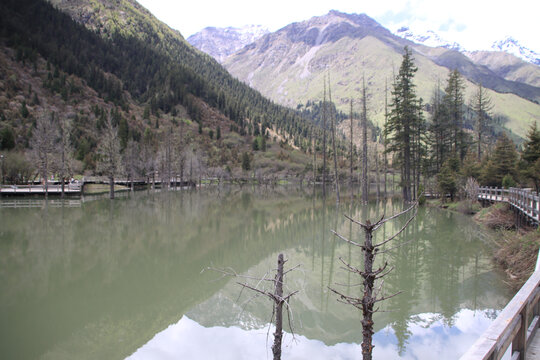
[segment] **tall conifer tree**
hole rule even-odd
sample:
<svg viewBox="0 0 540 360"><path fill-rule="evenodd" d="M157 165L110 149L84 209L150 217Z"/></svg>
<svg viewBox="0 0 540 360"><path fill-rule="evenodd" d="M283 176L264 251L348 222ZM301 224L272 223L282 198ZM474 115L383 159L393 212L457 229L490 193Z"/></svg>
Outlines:
<svg viewBox="0 0 540 360"><path fill-rule="evenodd" d="M405 46L402 63L400 67L399 72L395 79L392 97L391 110L388 121L385 127L385 134L388 139L387 151L394 153L394 158L401 169L401 180L402 192L404 201L411 201L412 197L411 186L411 172L414 164L413 160L414 134L419 122L419 105L415 90L415 86L413 82L414 75L418 69L415 65L411 50Z"/></svg>

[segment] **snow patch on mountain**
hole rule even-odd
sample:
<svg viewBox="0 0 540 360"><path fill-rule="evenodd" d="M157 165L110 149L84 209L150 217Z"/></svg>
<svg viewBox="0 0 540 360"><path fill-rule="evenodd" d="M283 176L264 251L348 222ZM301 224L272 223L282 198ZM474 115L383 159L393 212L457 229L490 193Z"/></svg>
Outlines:
<svg viewBox="0 0 540 360"><path fill-rule="evenodd" d="M393 33L398 36L416 43L431 47L442 47L448 49L460 51L464 51L461 45L456 42L447 41L439 36L438 34L431 30L420 32L414 31L407 27L401 27Z"/></svg>
<svg viewBox="0 0 540 360"><path fill-rule="evenodd" d="M241 27L228 27L224 28L208 27L186 39L190 44L214 57L216 59L221 62L228 56L234 53L249 44L255 41L269 32L268 28L258 25L249 25Z"/></svg>
<svg viewBox="0 0 540 360"><path fill-rule="evenodd" d="M503 51L507 53L511 54L522 59L527 62L537 65L540 65L540 54L537 53L521 45L517 40L509 36L504 39L499 41L494 42L491 48L496 51Z"/></svg>

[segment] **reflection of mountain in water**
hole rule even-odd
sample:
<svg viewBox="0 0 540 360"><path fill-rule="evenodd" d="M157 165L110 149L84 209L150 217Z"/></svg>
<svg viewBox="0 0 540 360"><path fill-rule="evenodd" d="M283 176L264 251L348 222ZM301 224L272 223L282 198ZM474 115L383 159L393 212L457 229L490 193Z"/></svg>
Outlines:
<svg viewBox="0 0 540 360"><path fill-rule="evenodd" d="M396 266L396 270L384 280L387 293L400 291L404 293L386 302L382 309L391 311L376 314L375 325L378 330L390 325L398 340L398 347L403 351L411 334L409 327L411 316L428 311L440 315L439 321L450 327L455 323L455 315L462 309L501 309L507 302L508 294L497 273L493 271L490 256L486 251L483 239L486 235L466 217L433 209L420 209L417 221L413 222L400 241L406 242L411 236L417 240L385 255L385 260ZM352 308L338 303L328 290L328 286L336 287L336 283L353 284L361 282L342 270L338 257L361 263L362 259L359 250L331 236L329 229L338 229L339 233L357 239L363 236L340 215L350 209L327 207L314 210L312 214L314 227L318 230L309 246L293 246L284 251L290 260L288 265L303 264L303 272L291 274L287 280L290 288L303 290L292 301L294 316L297 322L295 331L310 338L322 340L328 345L358 341L361 332L360 323L360 314ZM234 279L227 286L211 298L188 312L189 316L205 326L231 326L240 324L245 329L258 328L268 323L271 313L271 304L265 299L255 300L241 309L249 294L239 298L240 290ZM275 268L276 254L271 254L254 268L249 269L249 275L262 275L269 269ZM358 219L376 218L382 210L373 204L367 209L355 208L351 211ZM402 224L391 224L377 233L377 242L399 228ZM398 212L400 208L388 202L387 213ZM349 289L360 293L357 286Z"/></svg>
<svg viewBox="0 0 540 360"><path fill-rule="evenodd" d="M180 321L159 333L150 341L135 352L128 360L163 359L188 359L195 360L222 359L247 360L271 358L270 348L272 340L273 327L246 329L233 326L229 327L219 326L204 327L185 316ZM469 310L463 310L455 315L457 325L450 329L434 314L421 314L412 318L409 325L413 334L410 340L410 345L400 358L405 360L432 359L435 354L439 360L455 360L471 346L474 341L493 320L484 312L476 312ZM329 346L318 340L299 335L293 339L290 333L284 335L283 358L288 359L333 360L344 360L361 359L361 349L359 341L351 343L341 342ZM395 350L397 340L391 328L384 328L374 335L374 359L394 359L398 357Z"/></svg>
<svg viewBox="0 0 540 360"><path fill-rule="evenodd" d="M83 203L81 208L3 209L0 236L0 345L3 357L23 359L46 358L64 359L124 358L171 324L176 323L186 312L203 326L238 325L235 304L239 288L224 281L211 281L218 275L200 271L207 266L223 267L230 266L239 272L260 272L275 267L276 252L284 251L290 260L287 265L302 263L303 271L291 277L291 287L300 287L304 291L293 302L299 334L331 344L358 341L358 315L351 309L338 303L326 288L329 284L356 282L341 270L338 257L361 259L357 249L351 249L331 236L328 230L336 229L342 234L356 238L361 235L340 215L345 212L362 219L375 216L381 211L380 207L323 206L320 200L302 192L285 190L275 192L258 189L254 191L218 191L142 194L112 202L106 200ZM390 323L398 337L400 323L406 328L411 314L429 312L442 314L448 323L460 308L501 308L508 296L498 285L482 242L477 240L477 228L466 218L429 209L420 213L417 224L410 232L419 238L410 245L385 255L389 262L397 265L397 272L386 281L388 290L400 289L410 293L396 297L388 306L399 310L395 313L382 313L375 320L379 330ZM265 303L260 306L248 306L240 319L247 329L267 324L269 305ZM387 213L399 209L388 202Z"/></svg>

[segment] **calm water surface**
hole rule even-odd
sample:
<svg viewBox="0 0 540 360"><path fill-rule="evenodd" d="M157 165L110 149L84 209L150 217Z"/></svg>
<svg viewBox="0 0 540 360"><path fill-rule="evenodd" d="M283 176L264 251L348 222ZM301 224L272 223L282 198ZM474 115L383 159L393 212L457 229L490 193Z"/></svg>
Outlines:
<svg viewBox="0 0 540 360"><path fill-rule="evenodd" d="M241 290L235 279L223 278L215 271L201 271L208 267L229 267L242 274L261 276L276 266L277 253L283 252L288 260L286 266L302 265L286 276L288 290L301 290L291 301L294 338L289 328L284 340L283 359L361 359L361 325L358 311L337 301L329 286L350 294L360 294L360 287L351 286L362 282L342 269L341 258L361 267L362 257L360 251L332 235L331 229L358 242L362 237L361 231L344 218L343 213L362 220L401 211L402 206L397 200L364 206L346 201L338 207L332 198L324 202L310 190L286 189L233 189L225 190L210 189L196 192L140 193L116 200L72 201L62 207L56 203L32 202L33 208L9 208L16 203L3 201L0 210L0 359L271 359L271 302ZM409 244L381 255L379 259L395 266L394 272L386 278L384 286L387 295L400 290L404 293L386 301L375 317L375 359L457 359L490 324L512 295L491 261L489 235L468 217L432 208L421 208L416 219L398 240ZM376 236L377 242L397 230L405 218L380 228Z"/></svg>

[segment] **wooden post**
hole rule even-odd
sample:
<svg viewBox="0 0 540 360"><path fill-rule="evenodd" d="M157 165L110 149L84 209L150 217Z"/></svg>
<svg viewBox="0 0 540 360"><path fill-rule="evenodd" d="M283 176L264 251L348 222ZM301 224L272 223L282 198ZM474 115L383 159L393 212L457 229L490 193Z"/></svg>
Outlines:
<svg viewBox="0 0 540 360"><path fill-rule="evenodd" d="M278 254L278 268L276 276L275 291L274 293L275 297L275 305L276 327L274 335L274 342L272 346L273 358L275 360L281 360L281 349L283 333L282 326L282 318L283 296L283 265L284 263L283 254Z"/></svg>
<svg viewBox="0 0 540 360"><path fill-rule="evenodd" d="M521 324L519 328L518 332L512 342L512 353L519 352L518 360L525 360L525 356L527 348L527 339L528 321L530 309L530 305L528 303L523 309L520 314L521 320Z"/></svg>

